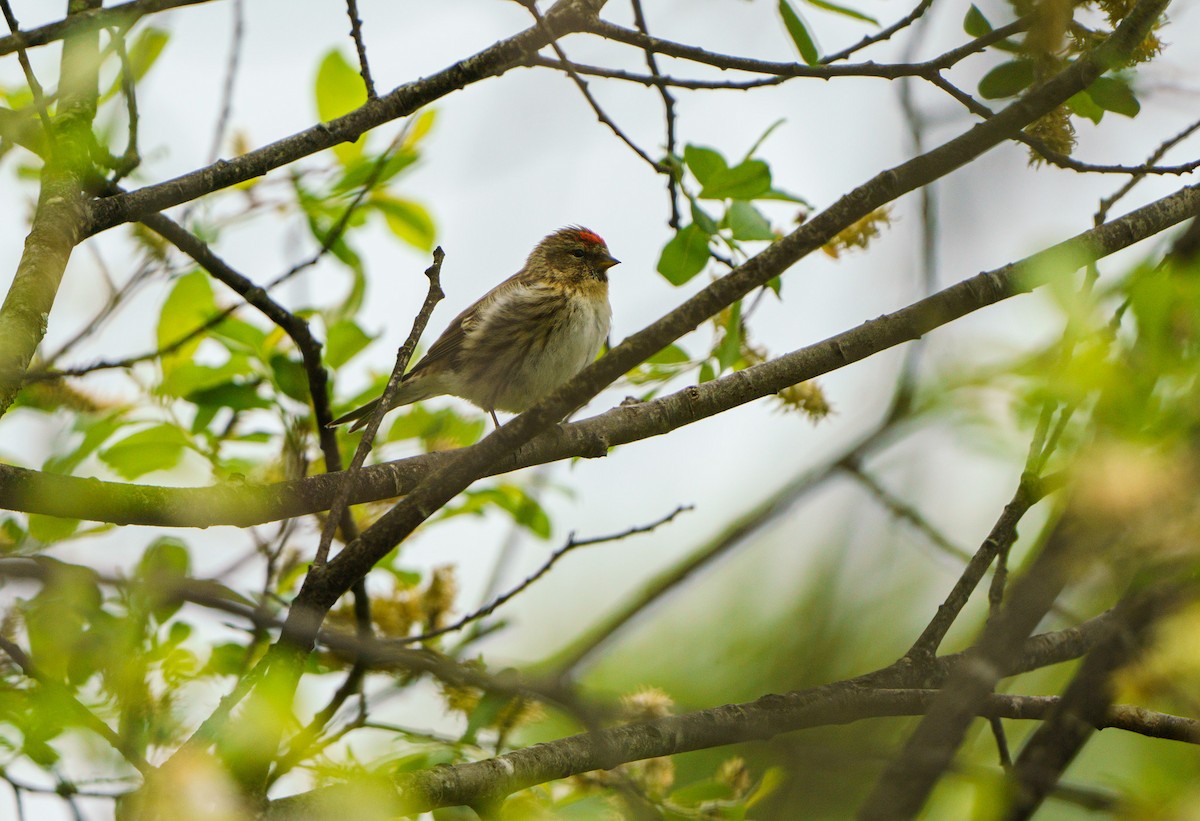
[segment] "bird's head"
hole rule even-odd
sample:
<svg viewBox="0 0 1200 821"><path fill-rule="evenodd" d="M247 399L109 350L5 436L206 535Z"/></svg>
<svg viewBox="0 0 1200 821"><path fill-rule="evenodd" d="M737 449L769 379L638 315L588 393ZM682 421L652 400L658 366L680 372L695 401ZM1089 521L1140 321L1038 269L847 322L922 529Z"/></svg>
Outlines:
<svg viewBox="0 0 1200 821"><path fill-rule="evenodd" d="M545 271L551 276L573 279L594 279L602 282L607 280L607 270L620 262L610 255L605 241L598 234L579 226L568 226L547 236L534 248L527 263L527 269Z"/></svg>

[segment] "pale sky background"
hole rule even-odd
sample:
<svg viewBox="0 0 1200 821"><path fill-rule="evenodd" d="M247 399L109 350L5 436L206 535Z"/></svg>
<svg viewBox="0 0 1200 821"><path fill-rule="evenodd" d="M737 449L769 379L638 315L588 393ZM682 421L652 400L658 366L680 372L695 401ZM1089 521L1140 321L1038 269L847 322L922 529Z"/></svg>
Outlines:
<svg viewBox="0 0 1200 821"><path fill-rule="evenodd" d="M663 181L599 124L568 77L546 69L516 69L441 100L420 167L397 186L399 193L428 205L447 256L442 276L447 297L434 314L425 344L462 308L519 268L533 243L557 227L578 222L599 232L623 264L611 272L614 342L647 325L706 283L707 273L676 290L653 270L669 233ZM539 659L775 489L868 430L883 412L902 352L893 350L820 380L837 413L817 426L762 400L658 438L623 447L607 458L554 466L549 480L572 490L543 496L556 530L549 543L525 537L505 588L527 576L572 532L586 538L653 521L683 503L697 508L653 535L577 552L502 612L514 625L483 645L498 666ZM818 208L911 154L894 85L883 80L797 81L751 92L677 91L680 138L739 158L774 121L785 120L761 148L778 187L804 196ZM802 586L805 569L839 533L865 579L884 583L894 568L926 567L925 607L900 617L922 625L959 570L956 564L921 547L923 539L894 524L855 485L836 479L729 561L717 565L659 608L672 630L713 617L763 618ZM1121 181L1052 170L1032 173L1024 148L1006 144L939 184L941 286L995 267L1090 227L1095 204ZM753 338L778 355L911 303L921 288L915 194L896 203L893 226L870 249L835 262L817 253L785 274L782 303L767 298L753 320ZM156 182L206 164L223 82L234 4L227 0L154 16L143 22L172 32L167 50L140 89L143 165L130 185ZM313 80L320 57L333 45L354 61L344 4L335 0L249 0L231 124L257 147L315 123ZM1003 448L950 433L928 433L884 453L874 464L889 487L924 510L957 543L973 550L1017 482L1026 434L1014 433ZM359 0L372 69L379 93L435 71L531 24L526 10L503 0L436 2ZM1165 58L1142 75L1145 112L1135 121L1109 114L1100 130L1081 124L1078 158L1134 164L1195 117L1199 12L1194 4L1175 3ZM367 369L388 370L424 293L426 259L378 226L354 238L371 277L364 326L381 337L346 371L340 393L356 392ZM728 53L778 60L796 59L773 2L766 0L645 0L651 32ZM959 364L1001 360L1031 340L1056 335L1058 317L1037 295L982 312L932 334L926 366L953 374ZM404 549L407 561L421 569L452 561L461 565L462 610L473 608L509 527L500 516L452 523L420 534ZM238 270L262 283L312 251L297 228L259 219L223 234L217 250ZM652 156L661 153L663 122L659 94L641 86L593 80L590 86L608 113ZM164 285L147 289L77 362L150 350ZM33 185L13 182L17 150L1 160L0 287L7 287L19 257ZM51 348L71 335L96 304L95 261L82 250L71 261L46 338ZM0 454L38 466L65 431L65 420L17 410L0 422ZM135 559L158 531L127 527L101 540L57 547L51 555L119 566ZM276 294L291 308L348 287L349 275L326 261ZM198 573L216 572L246 540L231 528L178 534L194 546ZM579 62L644 70L641 51L576 35L562 45ZM963 131L971 121L956 103L922 87L916 97L933 124L929 147ZM962 40L963 3L936 2L922 59ZM827 53L856 42L872 28L803 6ZM26 28L57 18L65 3L14 0L15 13ZM898 0L858 0L850 4L889 23L910 9ZM1141 185L1119 213L1179 187L1177 178ZM952 77L969 90L996 58L973 59ZM51 84L57 72L57 46L34 51L38 75ZM680 77L721 77L716 71L664 59L664 71ZM97 243L110 266L122 265L120 228ZM10 88L22 81L15 58L0 61L0 81ZM631 391L613 388L596 399L586 413L603 411ZM769 210L775 226L788 228L796 209L786 206ZM612 0L604 16L629 23L627 5ZM204 479L150 475L138 481L189 484ZM992 21L1007 19L1003 2L983 2ZM370 138L379 147L401 127L391 122ZM1194 138L1166 160L1181 161L1197 153ZM880 61L900 59L887 44L866 56ZM698 353L709 337L704 328L687 347ZM121 379L91 382L118 391Z"/></svg>

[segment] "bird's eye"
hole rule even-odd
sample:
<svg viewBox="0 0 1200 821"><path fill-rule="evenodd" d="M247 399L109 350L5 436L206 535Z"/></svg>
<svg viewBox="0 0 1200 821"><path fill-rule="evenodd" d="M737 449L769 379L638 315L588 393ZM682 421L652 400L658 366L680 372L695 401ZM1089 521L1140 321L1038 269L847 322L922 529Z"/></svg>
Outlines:
<svg viewBox="0 0 1200 821"><path fill-rule="evenodd" d="M570 252L573 257L580 258L584 258L585 252L581 249L575 249Z"/></svg>

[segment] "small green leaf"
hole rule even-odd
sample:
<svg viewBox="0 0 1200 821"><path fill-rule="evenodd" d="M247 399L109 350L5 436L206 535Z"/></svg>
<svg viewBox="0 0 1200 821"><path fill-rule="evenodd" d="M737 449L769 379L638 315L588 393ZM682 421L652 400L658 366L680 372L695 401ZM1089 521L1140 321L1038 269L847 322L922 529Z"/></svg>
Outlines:
<svg viewBox="0 0 1200 821"><path fill-rule="evenodd" d="M481 437L486 424L482 418L465 418L450 407L431 411L418 403L405 412L398 414L387 435L388 442L412 439L419 439L426 450L435 449L441 450L473 444Z"/></svg>
<svg viewBox="0 0 1200 821"><path fill-rule="evenodd" d="M67 539L75 533L80 523L79 519L72 519L36 514L30 514L28 518L28 535L44 544L49 544Z"/></svg>
<svg viewBox="0 0 1200 821"><path fill-rule="evenodd" d="M857 10L843 6L824 0L803 0L810 5L836 14L872 24L878 26L879 24L877 19Z"/></svg>
<svg viewBox="0 0 1200 821"><path fill-rule="evenodd" d="M714 174L703 188L698 196L703 199L734 199L751 200L771 190L771 176L769 166L763 160L746 160L738 165Z"/></svg>
<svg viewBox="0 0 1200 821"><path fill-rule="evenodd" d="M718 232L719 228L715 220L700 207L698 203L692 201L691 206L691 213L693 222L710 235L714 235Z"/></svg>
<svg viewBox="0 0 1200 821"><path fill-rule="evenodd" d="M993 31L993 27L976 5L972 4L969 8L965 16L963 23L963 28L966 33L971 36L977 38L985 36Z"/></svg>
<svg viewBox="0 0 1200 821"><path fill-rule="evenodd" d="M1015 95L1032 84L1036 77L1034 63L1026 59L1019 59L1000 64L992 69L981 79L978 87L980 95L986 99L999 99Z"/></svg>
<svg viewBox="0 0 1200 821"><path fill-rule="evenodd" d="M183 363L173 368L158 387L157 393L164 396L179 397L188 397L197 392L229 382L239 377L248 376L253 373L253 367L248 357L239 354L233 355L221 366L200 365L190 362Z"/></svg>
<svg viewBox="0 0 1200 821"><path fill-rule="evenodd" d="M237 675L243 671L247 660L247 648L239 644L230 642L216 645L212 649L208 661L202 671L201 675Z"/></svg>
<svg viewBox="0 0 1200 821"><path fill-rule="evenodd" d="M691 360L685 350L676 344L671 344L646 360L646 364L653 364L660 365L686 363Z"/></svg>
<svg viewBox="0 0 1200 821"><path fill-rule="evenodd" d="M265 349L267 334L259 328L245 321L232 317L227 317L214 327L211 332L213 337L219 341L232 353L261 354Z"/></svg>
<svg viewBox="0 0 1200 821"><path fill-rule="evenodd" d="M1131 118L1136 117L1140 111L1140 104L1128 83L1122 78L1109 76L1105 76L1097 79L1087 91L1092 100L1103 109Z"/></svg>
<svg viewBox="0 0 1200 821"><path fill-rule="evenodd" d="M272 403L258 394L259 381L247 383L227 382L219 385L195 391L185 397L188 401L198 406L213 408L227 408L237 411L271 407Z"/></svg>
<svg viewBox="0 0 1200 821"><path fill-rule="evenodd" d="M186 543L175 537L163 537L156 540L147 547L140 560L137 569L137 575L144 581L151 581L160 577L185 577L190 571L190 556Z"/></svg>
<svg viewBox="0 0 1200 821"><path fill-rule="evenodd" d="M119 441L101 452L98 457L124 479L132 480L151 472L173 468L178 464L190 443L186 435L177 427L167 424L159 424L141 430Z"/></svg>
<svg viewBox="0 0 1200 821"><path fill-rule="evenodd" d="M331 49L319 64L315 85L315 96L319 119L324 122L331 121L366 103L366 89L360 74L337 49ZM334 147L335 154L344 166L362 154L362 138L354 143L343 143Z"/></svg>
<svg viewBox="0 0 1200 821"><path fill-rule="evenodd" d="M742 339L742 331L740 315L741 301L739 300L731 306L724 328L723 338L717 349L713 352L718 364L720 372L733 368L741 357Z"/></svg>
<svg viewBox="0 0 1200 821"><path fill-rule="evenodd" d="M798 12L785 0L779 0L778 8L790 37L797 48L805 63L809 65L817 65L820 61L819 49Z"/></svg>
<svg viewBox="0 0 1200 821"><path fill-rule="evenodd" d="M682 229L665 246L658 262L657 269L668 281L677 286L686 283L703 269L707 263L710 253L708 246L709 234L697 225L693 224Z"/></svg>
<svg viewBox="0 0 1200 821"><path fill-rule="evenodd" d="M364 349L374 339L351 320L342 320L330 326L327 332L327 338L324 350L326 363L332 368L339 368Z"/></svg>
<svg viewBox="0 0 1200 821"><path fill-rule="evenodd" d="M149 71L158 59L169 39L168 32L154 27L150 27L143 30L127 48L128 64L134 82L140 81ZM98 102L103 103L115 96L122 88L123 79L119 75L100 98Z"/></svg>
<svg viewBox="0 0 1200 821"><path fill-rule="evenodd" d="M1084 117L1097 124L1101 122L1105 112L1092 98L1087 91L1082 91L1069 98L1066 104L1071 112L1079 116Z"/></svg>
<svg viewBox="0 0 1200 821"><path fill-rule="evenodd" d="M734 239L746 241L775 240L775 235L771 228L769 221L757 210L753 204L744 200L734 200L727 213L726 218Z"/></svg>
<svg viewBox="0 0 1200 821"><path fill-rule="evenodd" d="M140 80L145 76L157 61L170 37L169 33L162 29L149 27L142 30L127 51L130 66L135 79Z"/></svg>
<svg viewBox="0 0 1200 821"><path fill-rule="evenodd" d="M362 156L349 163L340 179L336 182L331 190L335 194L342 194L356 190L371 181L376 188L381 188L402 171L415 163L419 156L416 151L403 149L393 153L383 161L383 168L376 170L381 158L377 156Z"/></svg>
<svg viewBox="0 0 1200 821"><path fill-rule="evenodd" d="M418 203L384 194L376 194L371 199L371 204L383 214L389 229L400 239L425 252L432 251L435 237L435 226L432 218L426 209Z"/></svg>
<svg viewBox="0 0 1200 821"><path fill-rule="evenodd" d="M197 270L178 278L161 309L157 330L157 343L159 348L166 348L207 322L217 311L209 278L203 271ZM162 358L164 375L168 375L172 368L190 360L203 337L197 336Z"/></svg>
<svg viewBox="0 0 1200 821"><path fill-rule="evenodd" d="M703 185L716 173L727 170L728 166L726 161L720 153L713 149L689 144L684 148L684 161L698 181Z"/></svg>
<svg viewBox="0 0 1200 821"><path fill-rule="evenodd" d="M281 353L271 357L269 364L272 370L273 380L281 392L295 400L307 403L311 398L307 374L302 363Z"/></svg>
<svg viewBox="0 0 1200 821"><path fill-rule="evenodd" d="M117 412L102 416L78 415L72 428L74 432L83 434L83 438L77 446L66 454L53 456L47 459L42 468L46 473L69 474L85 459L91 455L124 425L129 424Z"/></svg>

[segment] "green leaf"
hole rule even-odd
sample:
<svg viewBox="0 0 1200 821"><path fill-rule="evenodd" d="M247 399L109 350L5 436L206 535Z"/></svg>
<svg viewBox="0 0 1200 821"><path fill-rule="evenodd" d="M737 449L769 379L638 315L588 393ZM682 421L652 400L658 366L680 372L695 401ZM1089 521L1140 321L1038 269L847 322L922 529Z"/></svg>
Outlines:
<svg viewBox="0 0 1200 821"><path fill-rule="evenodd" d="M965 16L963 23L963 28L966 33L971 36L977 38L985 36L993 31L993 27L976 5L972 4L969 8Z"/></svg>
<svg viewBox="0 0 1200 821"><path fill-rule="evenodd" d="M160 313L156 336L157 345L161 349L171 345L211 319L217 311L209 278L203 271L197 270L179 278L176 282L164 303ZM175 367L189 361L202 340L202 336L196 336L172 353L162 357L162 366L165 377Z"/></svg>
<svg viewBox="0 0 1200 821"><path fill-rule="evenodd" d="M646 364L662 365L677 364L689 362L690 358L686 351L677 344L671 344L666 347L646 360Z"/></svg>
<svg viewBox="0 0 1200 821"><path fill-rule="evenodd" d="M227 382L216 386L195 391L186 396L186 400L198 406L212 408L227 408L237 411L272 407L272 403L258 394L259 381L245 383Z"/></svg>
<svg viewBox="0 0 1200 821"><path fill-rule="evenodd" d="M665 246L658 262L657 269L668 281L677 286L686 283L704 268L710 256L708 245L709 234L698 225L692 224L682 229Z"/></svg>
<svg viewBox="0 0 1200 821"><path fill-rule="evenodd" d="M740 317L741 305L740 299L731 306L724 328L724 334L722 340L717 349L713 352L721 372L730 369L741 359L742 337L742 330Z"/></svg>
<svg viewBox="0 0 1200 821"><path fill-rule="evenodd" d="M208 661L203 669L201 675L237 675L243 671L247 660L247 648L239 644L230 642L216 645L212 649Z"/></svg>
<svg viewBox="0 0 1200 821"><path fill-rule="evenodd" d="M715 220L697 204L694 200L691 204L691 213L693 222L711 236L718 233L719 228Z"/></svg>
<svg viewBox="0 0 1200 821"><path fill-rule="evenodd" d="M135 80L141 80L149 71L157 61L170 37L169 33L161 28L147 27L141 31L127 51L130 67Z"/></svg>
<svg viewBox="0 0 1200 821"><path fill-rule="evenodd" d="M470 445L479 440L485 428L485 421L481 418L465 418L451 408L430 410L419 404L404 412L398 414L387 435L387 442L419 439L425 450L442 450Z"/></svg>
<svg viewBox="0 0 1200 821"><path fill-rule="evenodd" d="M254 371L249 358L240 354L231 355L224 364L218 366L200 365L190 362L185 362L172 369L156 390L160 395L175 397L189 397L197 392L232 381L237 378L251 375Z"/></svg>
<svg viewBox="0 0 1200 821"><path fill-rule="evenodd" d="M720 153L713 149L689 144L684 148L684 162L701 185L705 185L714 174L727 170L728 166L726 161Z"/></svg>
<svg viewBox="0 0 1200 821"><path fill-rule="evenodd" d="M734 200L725 216L735 240L752 241L765 240L770 241L776 238L768 220L758 211L752 203L742 200Z"/></svg>
<svg viewBox="0 0 1200 821"><path fill-rule="evenodd" d="M269 364L272 370L274 382L281 392L295 400L306 403L311 399L307 374L302 363L281 353L271 357Z"/></svg>
<svg viewBox="0 0 1200 821"><path fill-rule="evenodd" d="M139 592L141 602L160 624L165 622L180 609L182 602L171 590L190 573L190 555L186 543L174 537L162 537L153 542L144 552L136 571L136 577L141 584Z"/></svg>
<svg viewBox="0 0 1200 821"><path fill-rule="evenodd" d="M38 514L30 514L28 518L28 535L44 544L49 544L67 539L75 533L80 523L79 519L62 518Z"/></svg>
<svg viewBox="0 0 1200 821"><path fill-rule="evenodd" d="M100 416L78 415L73 426L73 432L83 433L83 438L74 449L63 455L58 455L48 458L42 468L43 472L62 474L71 474L82 461L91 455L122 427L129 423L118 412Z"/></svg>
<svg viewBox="0 0 1200 821"><path fill-rule="evenodd" d="M1072 113L1090 120L1094 123L1099 124L1104 116L1104 109L1097 105L1087 91L1082 91L1069 98L1066 104Z"/></svg>
<svg viewBox="0 0 1200 821"><path fill-rule="evenodd" d="M383 169L376 170L380 160L380 156L362 156L350 162L341 177L330 191L335 194L342 194L359 189L370 180L376 188L381 188L403 170L414 164L420 155L414 150L400 150L393 153L383 161Z"/></svg>
<svg viewBox="0 0 1200 821"><path fill-rule="evenodd" d="M232 317L227 317L214 327L211 332L213 337L219 341L232 353L244 353L260 355L264 352L267 340L267 334L259 328L245 321Z"/></svg>
<svg viewBox="0 0 1200 821"><path fill-rule="evenodd" d="M732 787L728 784L714 779L708 779L688 784L670 793L670 800L675 803L690 807L694 807L702 803L708 802L729 800L735 797Z"/></svg>
<svg viewBox="0 0 1200 821"><path fill-rule="evenodd" d="M329 327L324 351L326 363L332 368L339 368L364 349L374 340L354 322L347 319L335 323Z"/></svg>
<svg viewBox="0 0 1200 821"><path fill-rule="evenodd" d="M1092 100L1103 109L1131 118L1136 117L1140 111L1140 104L1127 81L1118 77L1105 76L1097 79L1087 91Z"/></svg>
<svg viewBox="0 0 1200 821"><path fill-rule="evenodd" d="M427 252L432 250L435 237L435 228L433 220L426 209L418 203L384 194L376 194L371 199L371 204L383 214L389 228L398 238L419 249Z"/></svg>
<svg viewBox="0 0 1200 821"><path fill-rule="evenodd" d="M820 61L819 49L798 12L785 0L779 0L778 8L790 37L797 48L804 62L810 65L817 65Z"/></svg>
<svg viewBox="0 0 1200 821"><path fill-rule="evenodd" d="M516 523L529 530L540 538L547 539L551 534L551 525L547 515L539 503L518 486L510 484L503 484L496 487L467 491L463 493L458 504L444 508L439 517L444 519L466 514L475 515L483 515L489 508L498 508L508 513Z"/></svg>
<svg viewBox="0 0 1200 821"><path fill-rule="evenodd" d="M714 174L703 188L698 196L703 199L734 199L751 200L771 190L771 176L768 164L760 160L746 160L738 165Z"/></svg>
<svg viewBox="0 0 1200 821"><path fill-rule="evenodd" d="M1034 64L1031 60L1019 59L1000 64L988 72L980 81L978 88L980 95L986 99L999 99L1015 95L1032 84L1036 77Z"/></svg>
<svg viewBox="0 0 1200 821"><path fill-rule="evenodd" d="M190 444L186 435L177 427L167 424L159 424L141 430L123 439L99 453L99 458L123 478L130 481L150 472L169 469L177 465L181 459L184 451Z"/></svg>
<svg viewBox="0 0 1200 821"><path fill-rule="evenodd" d="M876 26L879 26L877 19L859 11L824 0L805 0L809 5L847 17L869 23Z"/></svg>
<svg viewBox="0 0 1200 821"><path fill-rule="evenodd" d="M135 83L143 78L157 61L169 39L169 33L161 29L149 27L139 33L134 42L126 47L130 72ZM122 78L118 75L111 86L102 94L98 102L103 103L115 96L122 88Z"/></svg>
<svg viewBox="0 0 1200 821"><path fill-rule="evenodd" d="M315 85L315 96L318 114L322 122L328 122L346 114L364 104L367 100L365 85L359 73L337 49L332 49L324 57L319 65ZM344 166L361 155L363 139L352 143L342 143L333 148L335 154Z"/></svg>

